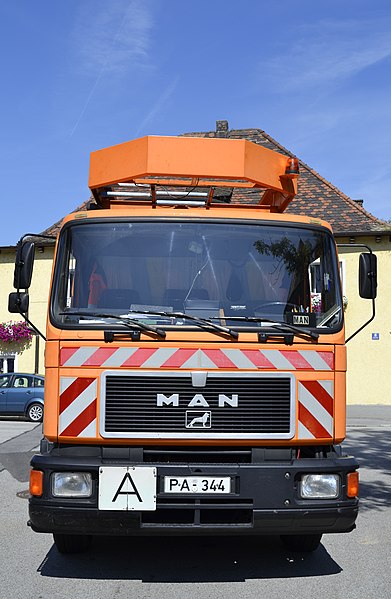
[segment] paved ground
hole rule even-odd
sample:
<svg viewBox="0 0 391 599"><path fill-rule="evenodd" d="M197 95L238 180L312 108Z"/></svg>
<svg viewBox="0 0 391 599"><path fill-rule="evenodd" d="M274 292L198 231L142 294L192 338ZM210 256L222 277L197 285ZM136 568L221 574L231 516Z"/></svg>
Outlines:
<svg viewBox="0 0 391 599"><path fill-rule="evenodd" d="M1 425L0 428L0 445L5 442L35 428L38 424L32 422L21 420L23 419L9 418L5 418L1 417L0 420Z"/></svg>
<svg viewBox="0 0 391 599"><path fill-rule="evenodd" d="M391 426L391 406L373 405L368 406L366 405L351 405L347 407L347 423L348 427L367 427L369 426L374 427Z"/></svg>

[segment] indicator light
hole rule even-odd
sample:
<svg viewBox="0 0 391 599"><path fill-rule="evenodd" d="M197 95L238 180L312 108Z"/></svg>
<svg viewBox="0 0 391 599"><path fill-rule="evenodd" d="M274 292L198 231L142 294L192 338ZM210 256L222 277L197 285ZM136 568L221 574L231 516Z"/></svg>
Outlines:
<svg viewBox="0 0 391 599"><path fill-rule="evenodd" d="M287 164L285 172L286 175L298 175L299 173L299 161L297 157L289 157L287 160Z"/></svg>
<svg viewBox="0 0 391 599"><path fill-rule="evenodd" d="M348 472L347 479L347 495L349 498L353 498L358 496L359 492L359 475L357 471L349 473Z"/></svg>
<svg viewBox="0 0 391 599"><path fill-rule="evenodd" d="M37 497L42 496L43 492L43 472L41 471L32 469L30 472L30 479L29 490L31 495Z"/></svg>

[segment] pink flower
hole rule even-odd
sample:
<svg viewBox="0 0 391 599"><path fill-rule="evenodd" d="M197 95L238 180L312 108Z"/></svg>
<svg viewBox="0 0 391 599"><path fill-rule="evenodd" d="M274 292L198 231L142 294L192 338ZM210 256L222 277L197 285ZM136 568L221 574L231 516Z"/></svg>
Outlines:
<svg viewBox="0 0 391 599"><path fill-rule="evenodd" d="M16 322L10 321L4 323L0 323L0 343L9 343L16 342L31 341L33 335L32 331L25 321L20 321Z"/></svg>

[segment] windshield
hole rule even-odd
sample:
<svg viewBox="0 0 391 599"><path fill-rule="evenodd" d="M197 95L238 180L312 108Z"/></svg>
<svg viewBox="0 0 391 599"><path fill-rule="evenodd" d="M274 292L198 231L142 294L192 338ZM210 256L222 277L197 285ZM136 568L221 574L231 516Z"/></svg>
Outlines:
<svg viewBox="0 0 391 599"><path fill-rule="evenodd" d="M165 327L195 327L193 319L180 318L179 312L224 325L245 329L259 328L262 323L272 322L333 331L341 325L342 313L340 283L334 244L330 234L325 230L278 224L238 222L160 221L110 222L85 222L68 226L62 232L58 253L51 307L52 322L58 326L76 328L113 327L113 323L99 319L99 314L118 316L131 315L132 319ZM150 312L166 312L159 315Z"/></svg>

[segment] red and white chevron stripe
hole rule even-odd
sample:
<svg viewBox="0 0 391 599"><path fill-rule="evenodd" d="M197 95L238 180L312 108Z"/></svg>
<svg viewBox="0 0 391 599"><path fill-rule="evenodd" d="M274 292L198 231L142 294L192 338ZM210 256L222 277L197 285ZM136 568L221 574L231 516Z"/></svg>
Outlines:
<svg viewBox="0 0 391 599"><path fill-rule="evenodd" d="M60 403L59 426L59 435L66 436L83 438L84 437L96 437L97 429L96 430L97 402L97 380L94 378L80 377L60 377Z"/></svg>
<svg viewBox="0 0 391 599"><path fill-rule="evenodd" d="M243 369L250 370L261 369L278 371L282 370L287 371L307 370L312 371L332 371L334 367L334 355L332 351L302 350L251 349L247 350L235 349L209 349L187 348L151 348L104 346L84 346L80 347L62 347L60 361L62 367L144 368L155 368L188 369L196 368L211 369Z"/></svg>
<svg viewBox="0 0 391 599"><path fill-rule="evenodd" d="M313 380L309 381L298 381L298 438L303 439L332 438L334 425L334 384L332 380Z"/></svg>

